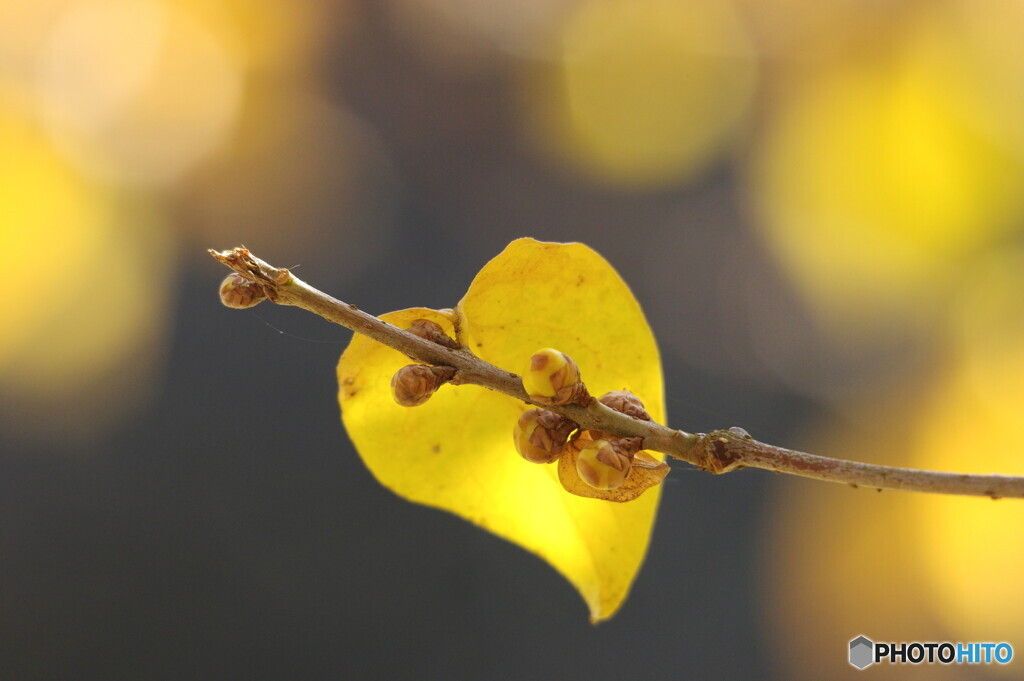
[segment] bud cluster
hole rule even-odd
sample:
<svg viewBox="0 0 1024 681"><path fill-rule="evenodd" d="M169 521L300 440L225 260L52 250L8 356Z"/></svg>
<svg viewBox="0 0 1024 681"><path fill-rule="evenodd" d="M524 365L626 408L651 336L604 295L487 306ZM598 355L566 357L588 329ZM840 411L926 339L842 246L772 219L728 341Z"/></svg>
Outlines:
<svg viewBox="0 0 1024 681"><path fill-rule="evenodd" d="M513 427L513 439L517 452L528 462L542 464L558 463L558 478L567 491L582 496L617 501L630 501L662 481L669 467L642 451L642 439L616 437L597 430L581 430L578 424L563 415L547 409L533 408L522 413ZM534 353L522 378L523 386L532 401L551 406L574 404L585 406L593 401L581 379L580 370L571 357L553 348L544 348ZM391 381L392 396L399 405L410 407L423 404L445 383L453 379L456 370L452 367L414 364L403 367L396 372ZM606 406L637 420L652 420L641 401L626 389L603 394L598 400ZM457 342L445 334L441 326L431 320L417 319L406 329L412 334L450 348L459 347Z"/></svg>
<svg viewBox="0 0 1024 681"><path fill-rule="evenodd" d="M524 459L536 463L552 463L565 457L569 460L560 465L559 475L567 489L575 493L588 488L598 491L584 494L591 496L623 487L636 464L642 468L649 469L661 463L648 457L637 458L643 442L637 438L618 438L598 431L580 430L577 424L554 412L542 409L531 409L522 414L515 426L513 435L516 449ZM560 405L589 400L577 366L569 356L551 347L535 352L523 377L524 387L531 399L545 404ZM599 400L610 408L640 420L651 420L642 402L628 390L605 393ZM639 489L629 497L634 498L644 489L661 481L658 476L656 481L648 482L648 478L634 484ZM567 483L563 476L569 471L577 479Z"/></svg>

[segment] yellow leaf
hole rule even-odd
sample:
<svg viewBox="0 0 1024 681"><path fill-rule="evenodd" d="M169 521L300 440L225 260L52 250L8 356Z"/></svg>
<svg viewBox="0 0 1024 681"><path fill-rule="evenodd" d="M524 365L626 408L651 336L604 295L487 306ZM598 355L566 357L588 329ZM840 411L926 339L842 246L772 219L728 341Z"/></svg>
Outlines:
<svg viewBox="0 0 1024 681"><path fill-rule="evenodd" d="M357 333L342 356L338 369L342 414L346 429L367 466L382 484L408 500L448 510L544 558L582 593L594 622L609 618L622 604L645 555L660 495L658 486L628 504L577 497L565 491L558 480L557 465L530 464L516 453L512 437L513 426L527 405L479 386L443 386L426 404L410 409L394 403L389 388L392 375L410 359ZM661 367L656 343L636 300L618 274L602 257L583 244L553 244L520 238L481 270L455 312L413 309L385 314L381 318L402 328L421 318L433 321L454 337L457 320L460 341L484 360L516 373L538 347L556 347L574 358L592 395L626 388L642 399L653 419L664 422Z"/></svg>

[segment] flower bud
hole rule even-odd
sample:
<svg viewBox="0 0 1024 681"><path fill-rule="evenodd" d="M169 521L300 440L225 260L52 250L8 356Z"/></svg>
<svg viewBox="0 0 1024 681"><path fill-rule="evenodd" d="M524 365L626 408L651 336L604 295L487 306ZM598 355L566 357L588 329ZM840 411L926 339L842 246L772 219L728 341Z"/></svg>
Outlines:
<svg viewBox="0 0 1024 681"><path fill-rule="evenodd" d="M531 357L529 366L522 378L524 387L531 399L545 404L560 405L575 402L586 396L586 390L581 380L579 369L575 363L568 355L551 348L545 348L534 353Z"/></svg>
<svg viewBox="0 0 1024 681"><path fill-rule="evenodd" d="M409 365L398 370L393 377L391 383L392 396L399 405L409 407L418 406L426 402L440 386L452 378L455 372L454 368L445 366Z"/></svg>
<svg viewBox="0 0 1024 681"><path fill-rule="evenodd" d="M263 301L267 296L261 285L236 273L231 273L221 283L219 291L221 302L228 307L238 309L244 309L252 307Z"/></svg>
<svg viewBox="0 0 1024 681"><path fill-rule="evenodd" d="M440 325L430 320L424 319L418 319L413 321L406 330L412 334L448 348L457 349L460 347L459 343L446 334Z"/></svg>
<svg viewBox="0 0 1024 681"><path fill-rule="evenodd" d="M577 428L577 424L556 413L540 409L531 409L522 414L515 425L513 435L516 449L523 458L534 463L552 463L560 457L570 434Z"/></svg>
<svg viewBox="0 0 1024 681"><path fill-rule="evenodd" d="M638 397L627 390L611 391L600 397L599 401L614 410L640 420L650 421L651 418L645 409L643 404Z"/></svg>
<svg viewBox="0 0 1024 681"><path fill-rule="evenodd" d="M577 472L582 480L593 488L601 490L611 490L622 486L630 472L631 466L629 457L618 451L614 444L604 439L597 439L586 444L580 451L576 461Z"/></svg>

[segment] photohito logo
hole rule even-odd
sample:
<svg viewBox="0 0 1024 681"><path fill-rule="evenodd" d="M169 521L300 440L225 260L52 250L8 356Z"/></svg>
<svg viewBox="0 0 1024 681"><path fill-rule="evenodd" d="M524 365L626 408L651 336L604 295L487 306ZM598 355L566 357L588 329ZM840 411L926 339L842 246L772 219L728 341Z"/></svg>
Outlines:
<svg viewBox="0 0 1024 681"><path fill-rule="evenodd" d="M874 663L905 664L937 663L944 664L1007 664L1013 659L1013 646L1005 642L898 642L876 643L861 634L849 642L849 663L858 669L862 670Z"/></svg>

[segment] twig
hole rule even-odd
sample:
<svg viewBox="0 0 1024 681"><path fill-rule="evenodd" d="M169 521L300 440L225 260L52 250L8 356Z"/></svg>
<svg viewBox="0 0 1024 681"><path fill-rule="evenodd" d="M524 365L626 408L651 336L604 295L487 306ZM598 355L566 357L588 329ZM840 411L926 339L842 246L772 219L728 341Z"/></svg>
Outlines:
<svg viewBox="0 0 1024 681"><path fill-rule="evenodd" d="M598 430L620 437L643 437L643 448L659 452L694 465L712 474L720 474L746 467L757 468L858 487L978 496L1024 498L1024 476L962 474L893 467L837 459L790 450L754 440L739 427L694 434L672 429L654 422L635 419L593 400L585 407L575 404L554 407L532 401L525 391L519 376L483 361L465 348L453 349L409 333L311 287L283 268L274 267L254 256L245 247L221 252L210 250L212 256L237 273L262 286L269 299L279 304L300 307L391 347L418 362L454 368L455 374L450 383L479 385L530 404L561 413L585 429Z"/></svg>

